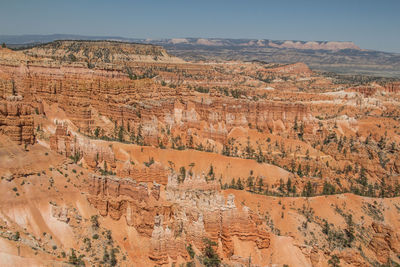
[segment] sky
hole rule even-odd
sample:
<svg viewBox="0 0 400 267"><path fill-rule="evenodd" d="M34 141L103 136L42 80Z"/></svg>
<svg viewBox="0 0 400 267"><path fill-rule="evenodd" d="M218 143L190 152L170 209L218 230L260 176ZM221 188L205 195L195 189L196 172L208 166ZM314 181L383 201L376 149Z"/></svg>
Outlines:
<svg viewBox="0 0 400 267"><path fill-rule="evenodd" d="M112 0L70 0L66 1L56 0L0 0L0 34L14 35L29 34L74 34L100 36L117 36L135 38L149 38L153 39L194 37L213 38L246 38L279 40L330 41L352 41L362 48L400 53L400 0L276 0L272 1L266 0L148 0L144 1Z"/></svg>

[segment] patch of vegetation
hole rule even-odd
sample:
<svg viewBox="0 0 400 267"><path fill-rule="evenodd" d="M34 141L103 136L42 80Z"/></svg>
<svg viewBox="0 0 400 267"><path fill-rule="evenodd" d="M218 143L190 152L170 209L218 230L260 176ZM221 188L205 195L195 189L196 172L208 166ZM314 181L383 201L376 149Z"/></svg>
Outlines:
<svg viewBox="0 0 400 267"><path fill-rule="evenodd" d="M191 244L190 243L187 247L186 245L186 249L191 259L194 259L195 253Z"/></svg>
<svg viewBox="0 0 400 267"><path fill-rule="evenodd" d="M363 205L362 208L366 214L367 214L375 220L380 221L384 221L384 217L382 212L380 208L377 207L377 203L375 201L374 204L366 203L366 205Z"/></svg>
<svg viewBox="0 0 400 267"><path fill-rule="evenodd" d="M90 220L93 228L96 229L98 229L99 228L98 215L95 215L91 216Z"/></svg>
<svg viewBox="0 0 400 267"><path fill-rule="evenodd" d="M209 239L205 238L203 241L205 244L205 246L203 250L203 255L201 256L201 260L204 265L208 267L217 267L221 265L221 260L217 253L215 252L214 248L217 244Z"/></svg>
<svg viewBox="0 0 400 267"><path fill-rule="evenodd" d="M201 93L209 93L210 89L206 87L198 86L194 86L194 90Z"/></svg>
<svg viewBox="0 0 400 267"><path fill-rule="evenodd" d="M146 162L143 162L146 167L149 167L155 163L153 162L155 162L153 157L149 158L150 159Z"/></svg>
<svg viewBox="0 0 400 267"><path fill-rule="evenodd" d="M73 265L76 266L85 266L85 264L83 260L82 260L84 256L85 255L81 255L77 256L75 250L71 248L71 253L68 260L68 263Z"/></svg>
<svg viewBox="0 0 400 267"><path fill-rule="evenodd" d="M332 255L330 259L328 260L328 264L333 267L340 267L340 260L338 256L336 255Z"/></svg>
<svg viewBox="0 0 400 267"><path fill-rule="evenodd" d="M80 160L82 156L80 152L81 151L75 151L73 155L70 156L70 159L73 160L74 163L76 163Z"/></svg>

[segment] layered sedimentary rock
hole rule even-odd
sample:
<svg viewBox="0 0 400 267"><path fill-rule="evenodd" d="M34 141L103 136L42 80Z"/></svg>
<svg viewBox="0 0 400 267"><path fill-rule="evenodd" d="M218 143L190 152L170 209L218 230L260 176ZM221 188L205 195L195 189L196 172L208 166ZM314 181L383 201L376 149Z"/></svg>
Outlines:
<svg viewBox="0 0 400 267"><path fill-rule="evenodd" d="M385 85L386 92L387 91L393 93L399 93L400 91L400 82L392 82L394 83L389 83Z"/></svg>
<svg viewBox="0 0 400 267"><path fill-rule="evenodd" d="M387 263L391 256L390 254L399 255L400 251L400 234L393 230L390 226L381 223L375 222L371 225L374 232L373 236L369 244L370 249L375 252L377 259L381 262Z"/></svg>
<svg viewBox="0 0 400 267"><path fill-rule="evenodd" d="M110 146L100 145L95 143L101 143L101 141L91 140L75 133L71 133L66 125L62 124L58 124L54 134L50 136L50 148L55 151L67 157L72 157L74 160L83 164L87 167L96 170L100 169L104 171L114 172L121 177L130 177L139 182L156 182L163 185L167 185L168 177L167 172L164 167L157 164L153 164L146 168L139 168L133 165L130 161L126 161L120 168L117 168L115 154Z"/></svg>
<svg viewBox="0 0 400 267"><path fill-rule="evenodd" d="M70 132L68 132L68 129L66 125L57 125L56 129L55 134L50 137L50 148L55 151L68 157L72 155L73 155L75 148L73 141L73 137L72 137Z"/></svg>
<svg viewBox="0 0 400 267"><path fill-rule="evenodd" d="M134 179L139 182L155 182L164 185L166 185L168 180L168 175L166 169L161 166L157 164L151 165L150 167L146 168L138 168L133 165L129 162L126 162L122 168L117 170L117 175L123 177L130 177Z"/></svg>
<svg viewBox="0 0 400 267"><path fill-rule="evenodd" d="M11 140L19 144L33 144L35 140L34 131L34 123L32 115L32 108L28 105L22 101L22 97L18 96L10 96L5 100L0 100L0 132L10 137Z"/></svg>
<svg viewBox="0 0 400 267"><path fill-rule="evenodd" d="M217 99L210 101L195 101L194 109L191 103L193 95L186 86L180 86L179 90L172 87L162 86L147 79L133 80L129 78L129 74L123 69L112 69L101 67L90 69L85 66L76 66L63 61L59 58L66 53L79 54L83 58L77 57L77 63L82 62L86 49L89 57L98 50L109 49L109 55L115 62L108 63L118 67L121 50L128 49L134 55L154 55L158 53L165 54L161 48L143 45L138 48L134 45L122 43L102 42L81 42L63 41L37 47L27 51L26 54L40 56L44 53L55 61L31 61L21 62L25 67L6 66L2 67L4 83L0 85L0 89L9 90L13 81L11 77L17 77L14 89L26 99L36 102L56 103L64 110L71 121L77 126L85 131L91 130L95 127L91 108L95 109L101 114L126 127L129 125L154 121L154 117L162 123L168 124L166 119L176 113L177 102L182 102L184 106L189 106L187 113L197 112L200 116L199 120L207 120L216 114L222 114L222 118L213 118L223 122L229 126L232 122L242 126L248 124L263 127L265 120L280 120L284 121L305 115L307 109L300 105L289 105L277 102L271 103L261 103L241 100L231 101L224 99ZM191 83L196 87L205 85L210 88L214 85L227 86L235 76L221 71L216 67L198 64L185 64L179 63L170 65L159 62L139 62L132 59L128 61L133 72L141 73L151 71L156 75L155 80L169 80L179 85L181 81L181 76L185 77L185 83ZM263 69L269 73L311 73L305 64L291 64L277 68ZM213 129L209 129L204 134L212 134ZM97 61L104 63L105 59L101 57ZM252 94L251 90L245 94ZM189 123L183 126L190 127Z"/></svg>
<svg viewBox="0 0 400 267"><path fill-rule="evenodd" d="M97 208L102 216L109 216L116 221L124 217L128 225L136 228L139 233L151 238L151 251L149 258L158 264L167 264L169 258L176 260L178 256L187 258L186 245L191 244L201 249L204 245L204 237L216 241L221 241L225 255L229 257L235 254L233 236L245 241L252 241L257 249L264 249L269 247L270 241L269 233L267 232L265 222L247 208L237 208L234 201L234 196L230 195L226 201L218 192L219 184L215 181L207 182L203 176L197 176L187 177L183 183L178 182L177 176L173 175L169 177L166 194L166 199L160 198L160 185L154 183L150 189L147 183L138 183L132 180L113 177L106 177L91 175L88 189L90 195L88 199L91 204Z"/></svg>
<svg viewBox="0 0 400 267"><path fill-rule="evenodd" d="M377 92L378 88L374 86L359 86L357 87L351 88L348 90L354 91L360 93L365 97L370 97L374 95Z"/></svg>
<svg viewBox="0 0 400 267"><path fill-rule="evenodd" d="M214 248L226 264L247 264L251 258L256 264L323 265L338 255L341 264L364 266L368 262L390 263L399 254L395 199L378 201L386 204L378 208L369 197L390 197L400 195L399 178L398 84L381 82L359 83L356 78L341 79L313 72L304 64L275 64L260 62L176 62L158 47L109 42L67 42L48 44L24 51L0 50L0 130L18 143L32 143L34 118L40 144L19 152L11 146L3 145L4 177L8 185L6 198L13 196L20 203L24 195L34 189L50 199L59 194L59 205L45 211L61 227L70 227L75 218L68 202L74 197L66 194L71 188L83 199L78 204L91 212L80 222L78 239L84 243L75 248L97 263L99 258L87 252L86 243L98 244L104 236L102 227L110 227L121 249L120 260L126 255L143 265L179 264L191 260L186 248L191 244L198 255L204 252L205 238L216 242ZM37 148L29 167L22 172L7 166L18 154L32 152ZM90 226L90 218L98 213L106 218L99 217L98 228ZM55 257L62 252L58 250L45 249ZM99 240L94 241L93 231L99 231ZM285 256L291 254L295 259L288 263ZM366 197L342 194L349 191ZM37 172L37 184L31 184ZM336 195L311 197L319 194Z"/></svg>
<svg viewBox="0 0 400 267"><path fill-rule="evenodd" d="M163 206L160 200L160 185L154 183L150 189L146 183L138 183L132 179L126 178L125 179L116 177L91 175L88 187L89 196L88 200L93 206L97 208L102 216L110 216L113 220L119 220L124 215L127 225L135 227L137 231L146 236L150 236L153 229L154 221L154 217L158 214L170 214L171 208L169 205Z"/></svg>
<svg viewBox="0 0 400 267"><path fill-rule="evenodd" d="M50 148L55 151L67 157L74 156L76 161L80 160L84 161L85 165L91 168L96 168L99 164L103 164L104 167L104 163L110 167L115 167L115 159L114 154L112 150L109 146L97 146L94 141L83 137L75 133L71 133L66 124L61 123L56 125L56 129L53 135L50 136Z"/></svg>
<svg viewBox="0 0 400 267"><path fill-rule="evenodd" d="M171 230L170 227L161 228L156 225L153 232L152 239L153 254L149 257L159 262L167 262L168 256L174 253L170 248L162 246L168 239L168 243L175 243L177 248L185 244L192 244L199 248L204 247L203 238L206 237L216 242L221 241L225 256L229 257L235 254L233 242L233 237L235 236L244 241L253 241L255 246L259 249L269 248L270 238L265 226L260 218L245 207L242 209L236 207L233 195L230 195L226 201L217 189L219 187L217 182L213 181L206 181L204 177L195 175L187 177L182 183L178 182L177 177L173 175L169 177L169 182L167 188L167 200L178 205L179 207L174 215L174 222L173 231L178 231L178 237L175 241L170 239L169 234Z"/></svg>

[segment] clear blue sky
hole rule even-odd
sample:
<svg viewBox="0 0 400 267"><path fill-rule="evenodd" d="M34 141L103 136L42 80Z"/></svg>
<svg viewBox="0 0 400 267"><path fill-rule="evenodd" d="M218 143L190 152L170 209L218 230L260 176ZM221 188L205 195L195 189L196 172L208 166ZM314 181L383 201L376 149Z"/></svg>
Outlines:
<svg viewBox="0 0 400 267"><path fill-rule="evenodd" d="M117 0L110 1L98 0L0 0L0 34L45 34L62 33L88 35L106 35L139 38L215 37L228 38L247 38L289 40L326 40L353 41L362 48L396 52L400 52L400 0L299 0L240 0L155 0L139 1Z"/></svg>

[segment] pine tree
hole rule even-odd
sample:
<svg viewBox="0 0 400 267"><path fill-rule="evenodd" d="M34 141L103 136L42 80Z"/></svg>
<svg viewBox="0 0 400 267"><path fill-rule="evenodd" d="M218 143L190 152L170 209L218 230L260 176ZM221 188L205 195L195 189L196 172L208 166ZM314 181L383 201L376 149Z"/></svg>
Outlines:
<svg viewBox="0 0 400 267"><path fill-rule="evenodd" d="M95 137L98 138L99 136L100 129L101 128L97 127L94 132Z"/></svg>
<svg viewBox="0 0 400 267"><path fill-rule="evenodd" d="M309 197L313 196L314 192L313 191L312 185L310 181L309 180L303 190L303 196L308 197Z"/></svg>
<svg viewBox="0 0 400 267"><path fill-rule="evenodd" d="M247 179L247 180L246 184L248 188L252 188L253 186L253 179L255 179L251 176L250 175Z"/></svg>
<svg viewBox="0 0 400 267"><path fill-rule="evenodd" d="M283 193L284 193L284 183L282 177L279 181L280 184L279 185L278 190Z"/></svg>
<svg viewBox="0 0 400 267"><path fill-rule="evenodd" d="M179 173L181 173L178 176L178 183L183 183L186 177L186 170L184 166L180 167Z"/></svg>
<svg viewBox="0 0 400 267"><path fill-rule="evenodd" d="M325 195L330 195L334 194L336 190L335 187L326 181L325 180L323 187L323 189L322 194Z"/></svg>
<svg viewBox="0 0 400 267"><path fill-rule="evenodd" d="M190 136L189 139L187 147L188 145L188 148L193 149L194 145L193 136Z"/></svg>
<svg viewBox="0 0 400 267"><path fill-rule="evenodd" d="M254 154L254 150L251 146L250 142L250 138L248 135L247 140L247 144L245 148L246 156L248 159L252 159Z"/></svg>
<svg viewBox="0 0 400 267"><path fill-rule="evenodd" d="M141 145L143 145L144 144L143 139L144 141L142 134L142 127L140 124L138 127L138 132L136 138L136 144Z"/></svg>
<svg viewBox="0 0 400 267"><path fill-rule="evenodd" d="M234 177L231 181L230 188L235 189L237 189L235 180Z"/></svg>
<svg viewBox="0 0 400 267"><path fill-rule="evenodd" d="M265 162L265 157L262 152L261 147L262 146L258 146L257 162L260 163L261 163Z"/></svg>
<svg viewBox="0 0 400 267"><path fill-rule="evenodd" d="M121 126L119 127L118 138L119 142L123 142L124 140L124 130L123 126Z"/></svg>
<svg viewBox="0 0 400 267"><path fill-rule="evenodd" d="M261 176L258 180L258 191L261 192L262 191L262 187L264 186L263 178Z"/></svg>
<svg viewBox="0 0 400 267"><path fill-rule="evenodd" d="M300 163L298 167L297 174L301 177L303 177L302 168Z"/></svg>
<svg viewBox="0 0 400 267"><path fill-rule="evenodd" d="M290 178L288 178L286 185L287 192L290 193L292 192L292 183Z"/></svg>
<svg viewBox="0 0 400 267"><path fill-rule="evenodd" d="M110 264L111 266L115 266L117 265L117 261L114 249L112 249L110 255Z"/></svg>
<svg viewBox="0 0 400 267"><path fill-rule="evenodd" d="M107 171L107 164L105 160L104 161L104 173L108 172Z"/></svg>
<svg viewBox="0 0 400 267"><path fill-rule="evenodd" d="M237 187L239 190L243 190L244 188L243 184L242 183L240 177L237 182Z"/></svg>
<svg viewBox="0 0 400 267"><path fill-rule="evenodd" d="M134 128L130 134L130 140L133 144L135 142L136 138Z"/></svg>
<svg viewBox="0 0 400 267"><path fill-rule="evenodd" d="M325 235L329 235L330 227L327 221L325 220L324 219L324 224L322 230L322 231Z"/></svg>
<svg viewBox="0 0 400 267"><path fill-rule="evenodd" d="M103 261L105 263L107 263L109 261L110 257L110 254L109 256L108 252L106 248L104 248Z"/></svg>
<svg viewBox="0 0 400 267"><path fill-rule="evenodd" d="M202 259L204 265L208 267L216 267L220 266L221 262L221 260L218 255L215 251L213 247L217 245L216 243L208 239L206 239L203 241L207 244L206 245L203 250L203 254Z"/></svg>
<svg viewBox="0 0 400 267"><path fill-rule="evenodd" d="M362 168L361 166L360 173L358 181L361 185L365 187L366 185L367 187L368 183L366 175L366 170L363 166Z"/></svg>
<svg viewBox="0 0 400 267"><path fill-rule="evenodd" d="M213 166L211 163L210 167L207 177L209 177L210 180L214 180L215 179L215 175Z"/></svg>

